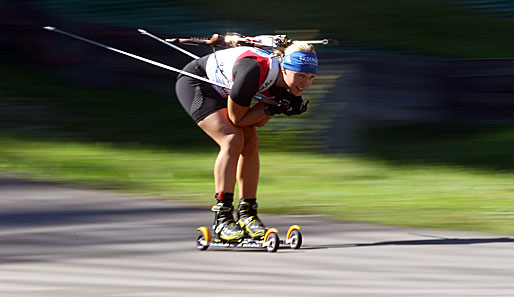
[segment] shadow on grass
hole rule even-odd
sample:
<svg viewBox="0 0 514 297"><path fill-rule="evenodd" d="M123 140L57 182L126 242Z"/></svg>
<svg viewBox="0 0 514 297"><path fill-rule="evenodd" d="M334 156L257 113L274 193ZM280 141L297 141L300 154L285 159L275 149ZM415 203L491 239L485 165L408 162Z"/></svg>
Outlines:
<svg viewBox="0 0 514 297"><path fill-rule="evenodd" d="M376 129L368 132L366 136L367 141L364 150L367 155L401 165L406 164L451 165L475 168L508 171L514 170L514 125L497 125L467 126L447 125L417 126L413 125L403 127Z"/></svg>

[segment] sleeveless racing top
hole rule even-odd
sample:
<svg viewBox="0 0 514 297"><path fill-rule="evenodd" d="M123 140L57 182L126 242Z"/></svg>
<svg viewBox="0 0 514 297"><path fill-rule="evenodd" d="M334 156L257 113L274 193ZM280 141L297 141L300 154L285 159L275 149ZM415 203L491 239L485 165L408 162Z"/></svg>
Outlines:
<svg viewBox="0 0 514 297"><path fill-rule="evenodd" d="M263 49L251 47L237 47L218 51L208 56L205 69L206 74L209 79L228 86L225 88L213 85L216 91L226 99L230 93L230 89L234 83L234 76L232 71L235 64L242 59L250 57L258 63L260 71L259 80L259 89L258 93L264 92L272 86L276 80L280 69L279 58L278 56L274 56L271 51Z"/></svg>

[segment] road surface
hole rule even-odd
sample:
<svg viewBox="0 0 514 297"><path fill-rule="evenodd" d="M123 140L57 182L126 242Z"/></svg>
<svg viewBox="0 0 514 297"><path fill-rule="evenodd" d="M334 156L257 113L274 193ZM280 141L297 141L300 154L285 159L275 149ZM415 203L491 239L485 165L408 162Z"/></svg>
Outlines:
<svg viewBox="0 0 514 297"><path fill-rule="evenodd" d="M284 234L290 224L297 223L303 227L304 244L301 250L281 249L276 253L247 249L210 249L204 252L195 249L196 228L201 225L210 225L213 216L210 210L172 202L76 188L66 186L0 177L0 296L110 296L406 296L514 296L514 239L503 236L471 233L393 228L353 223L323 221L319 218L292 216L261 215L266 225L278 227Z"/></svg>

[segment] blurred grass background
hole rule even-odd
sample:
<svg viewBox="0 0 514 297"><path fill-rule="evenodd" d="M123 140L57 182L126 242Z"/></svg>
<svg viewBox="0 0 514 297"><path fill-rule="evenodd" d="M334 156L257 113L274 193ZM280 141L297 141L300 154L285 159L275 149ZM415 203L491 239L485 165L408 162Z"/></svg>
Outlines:
<svg viewBox="0 0 514 297"><path fill-rule="evenodd" d="M364 146L358 151L328 151L316 136L322 127L305 124L305 119L278 118L262 130L261 176L259 198L262 211L270 213L321 215L330 219L351 220L392 225L479 231L514 235L514 127L510 125L465 126L459 125L414 125L378 128L363 132ZM35 65L13 63L4 58L0 66L6 79L0 80L0 172L23 177L77 184L98 188L180 200L206 206L211 204L213 193L212 168L218 147L185 115L177 101L159 94L130 89L91 89L71 83ZM357 48L385 49L398 52L461 58L468 57L514 57L513 22L453 7L442 1L373 1L263 2L257 7L235 5L235 1L213 2L196 0L203 8L206 15L245 20L281 30L319 28L320 32ZM107 16L124 15L104 6ZM60 5L65 2L41 1L40 5ZM249 33L266 33L251 24ZM83 5L85 10L98 11L92 6ZM177 2L164 0L159 2L173 4ZM263 5L275 11L271 14ZM319 84L316 88L330 88ZM310 96L324 96L321 92Z"/></svg>

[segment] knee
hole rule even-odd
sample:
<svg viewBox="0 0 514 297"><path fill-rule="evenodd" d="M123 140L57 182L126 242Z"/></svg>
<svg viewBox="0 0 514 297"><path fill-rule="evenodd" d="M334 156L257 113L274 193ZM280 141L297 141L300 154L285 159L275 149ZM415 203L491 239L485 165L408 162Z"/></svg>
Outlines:
<svg viewBox="0 0 514 297"><path fill-rule="evenodd" d="M243 150L244 144L244 134L242 130L243 129L236 128L233 132L225 135L220 143L220 149L226 152L230 155L235 157L236 156L240 155Z"/></svg>

